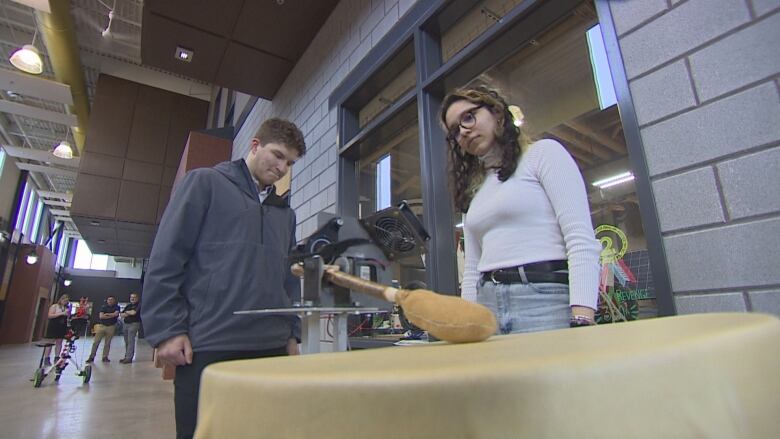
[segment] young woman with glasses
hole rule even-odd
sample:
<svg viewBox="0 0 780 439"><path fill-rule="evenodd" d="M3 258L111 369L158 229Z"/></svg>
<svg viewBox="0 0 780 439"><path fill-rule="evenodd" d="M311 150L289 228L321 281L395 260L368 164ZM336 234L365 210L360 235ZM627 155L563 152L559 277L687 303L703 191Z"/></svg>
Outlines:
<svg viewBox="0 0 780 439"><path fill-rule="evenodd" d="M592 324L598 298L600 244L594 236L584 181L574 160L560 143L549 138L531 143L514 121L506 101L497 91L483 86L456 90L444 98L440 114L447 136L451 168L450 175L456 209L466 213L464 224L465 264L461 289L463 298L483 304L496 313L501 333L529 332Z"/></svg>

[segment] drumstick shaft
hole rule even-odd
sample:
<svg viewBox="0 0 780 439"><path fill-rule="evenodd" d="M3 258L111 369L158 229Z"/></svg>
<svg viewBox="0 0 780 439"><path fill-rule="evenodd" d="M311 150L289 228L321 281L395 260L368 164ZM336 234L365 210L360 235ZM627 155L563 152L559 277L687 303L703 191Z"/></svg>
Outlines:
<svg viewBox="0 0 780 439"><path fill-rule="evenodd" d="M325 270L324 275L327 280L337 285L364 293L387 301L394 302L398 289L382 285L339 271L338 266L330 265L325 265ZM303 277L304 271L303 267L298 264L294 264L291 269L294 274L299 277Z"/></svg>

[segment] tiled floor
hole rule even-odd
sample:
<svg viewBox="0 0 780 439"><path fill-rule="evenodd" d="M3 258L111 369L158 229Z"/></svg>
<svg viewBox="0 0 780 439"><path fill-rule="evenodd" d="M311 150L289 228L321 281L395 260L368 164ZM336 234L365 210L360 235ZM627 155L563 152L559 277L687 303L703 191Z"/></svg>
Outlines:
<svg viewBox="0 0 780 439"><path fill-rule="evenodd" d="M124 355L124 343L120 336L113 340L109 363L95 362L90 384L82 384L82 377L76 376L77 368L72 364L65 369L59 383L55 383L53 375L46 378L41 388L34 388L31 379L40 359L41 349L32 345L0 345L0 394L4 397L0 408L0 439L29 439L46 438L69 439L174 438L175 434L172 381L162 381L161 370L153 367L151 348L143 340L139 340L135 363L125 365L118 362ZM92 338L78 342L75 358L82 366L92 342Z"/></svg>

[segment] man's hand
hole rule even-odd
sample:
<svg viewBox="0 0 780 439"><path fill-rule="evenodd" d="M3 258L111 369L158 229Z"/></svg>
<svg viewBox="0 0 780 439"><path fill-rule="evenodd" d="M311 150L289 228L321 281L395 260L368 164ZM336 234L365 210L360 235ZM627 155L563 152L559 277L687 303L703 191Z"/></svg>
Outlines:
<svg viewBox="0 0 780 439"><path fill-rule="evenodd" d="M295 338L291 338L289 339L288 340L287 347L287 351L288 355L299 355L300 353L297 341Z"/></svg>
<svg viewBox="0 0 780 439"><path fill-rule="evenodd" d="M163 342L157 346L157 356L164 362L177 366L181 366L191 364L193 355L190 341L188 335L182 334L173 337Z"/></svg>

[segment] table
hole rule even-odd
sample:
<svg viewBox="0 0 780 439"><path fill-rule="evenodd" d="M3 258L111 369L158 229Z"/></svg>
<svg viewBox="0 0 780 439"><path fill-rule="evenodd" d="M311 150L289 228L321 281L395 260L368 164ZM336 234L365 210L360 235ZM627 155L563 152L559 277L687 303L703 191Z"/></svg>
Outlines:
<svg viewBox="0 0 780 439"><path fill-rule="evenodd" d="M341 438L366 437L425 438L644 438L672 437L743 438L777 437L780 425L780 320L773 316L746 312L690 315L536 333L493 337L484 342L456 345L437 342L429 345L229 362L208 366L202 378L197 438Z"/></svg>

